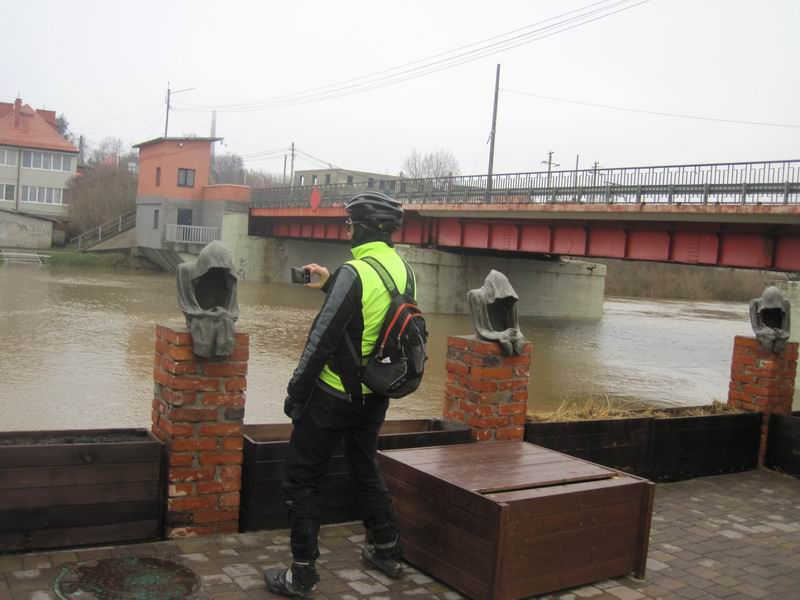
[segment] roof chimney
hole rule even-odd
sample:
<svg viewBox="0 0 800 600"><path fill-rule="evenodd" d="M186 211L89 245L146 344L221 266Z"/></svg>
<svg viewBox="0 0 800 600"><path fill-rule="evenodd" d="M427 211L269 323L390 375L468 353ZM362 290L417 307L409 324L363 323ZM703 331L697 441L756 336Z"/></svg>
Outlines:
<svg viewBox="0 0 800 600"><path fill-rule="evenodd" d="M14 105L14 127L19 129L21 117L21 110L22 102L20 98L16 98Z"/></svg>

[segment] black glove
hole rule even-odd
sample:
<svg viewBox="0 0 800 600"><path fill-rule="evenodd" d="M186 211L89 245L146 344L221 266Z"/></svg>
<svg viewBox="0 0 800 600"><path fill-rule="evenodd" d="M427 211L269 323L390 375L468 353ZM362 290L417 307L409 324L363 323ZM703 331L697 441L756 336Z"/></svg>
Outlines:
<svg viewBox="0 0 800 600"><path fill-rule="evenodd" d="M302 415L304 407L304 403L296 400L291 397L287 395L287 396L284 402L284 412L287 417L291 418L293 422L299 419Z"/></svg>

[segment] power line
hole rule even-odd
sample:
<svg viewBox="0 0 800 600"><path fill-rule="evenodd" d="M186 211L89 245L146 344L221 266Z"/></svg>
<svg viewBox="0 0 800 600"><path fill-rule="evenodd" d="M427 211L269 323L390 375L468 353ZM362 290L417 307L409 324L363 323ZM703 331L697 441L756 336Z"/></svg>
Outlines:
<svg viewBox="0 0 800 600"><path fill-rule="evenodd" d="M540 22L447 52L368 75L343 81L338 83L294 93L245 103L200 108L203 112L215 108L230 112L246 112L282 108L323 101L360 93L428 75L543 39L644 4L650 0L618 0L611 2L603 0ZM464 48L471 48L475 46L479 47L434 61L430 59L450 54ZM562 19L544 27L537 26L557 19ZM539 27L519 35L510 35L535 27ZM418 63L425 63L412 68L399 70ZM188 104L183 104L184 110L190 110ZM488 44L484 42L505 38ZM565 19L560 18L568 15L575 15Z"/></svg>
<svg viewBox="0 0 800 600"><path fill-rule="evenodd" d="M613 110L678 118L716 122L749 125L754 125L787 128L800 128L800 125L781 123L720 118L649 110L596 103L563 98L508 89L504 88L500 91L542 99L560 102Z"/></svg>

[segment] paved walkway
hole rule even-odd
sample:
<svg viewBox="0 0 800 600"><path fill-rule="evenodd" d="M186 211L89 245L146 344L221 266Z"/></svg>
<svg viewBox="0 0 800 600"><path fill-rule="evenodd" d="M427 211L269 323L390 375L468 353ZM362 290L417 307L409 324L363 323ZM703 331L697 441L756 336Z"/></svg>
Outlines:
<svg viewBox="0 0 800 600"><path fill-rule="evenodd" d="M644 598L800 599L800 481L768 471L761 470L657 486L646 581L637 581L628 577L547 595L542 598L612 600L633 600ZM20 555L0 555L0 600L45 600L55 598L51 587L63 564L112 556L155 556L177 559L201 575L204 585L204 598L212 600L247 600L273 597L265 590L261 573L266 567L288 564L288 537L285 531L264 532L113 547ZM324 527L321 536L322 556L319 561L321 580L315 598L353 600L364 598L435 598L455 600L462 596L412 568L397 583L374 571L364 570L358 556L364 533L359 524Z"/></svg>

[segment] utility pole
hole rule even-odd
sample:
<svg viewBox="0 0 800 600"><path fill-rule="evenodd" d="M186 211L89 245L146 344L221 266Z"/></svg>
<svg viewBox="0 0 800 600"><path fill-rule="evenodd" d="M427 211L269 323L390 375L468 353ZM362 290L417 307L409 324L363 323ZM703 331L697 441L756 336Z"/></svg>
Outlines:
<svg viewBox="0 0 800 600"><path fill-rule="evenodd" d="M215 143L213 140L211 143L210 162L210 178L211 176L216 183L216 177L215 150ZM212 139L216 137L216 127L217 111L212 109L212 114L210 136Z"/></svg>
<svg viewBox="0 0 800 600"><path fill-rule="evenodd" d="M287 156L285 153L284 155L283 169L283 173L282 184L285 185L286 183L286 172L287 160Z"/></svg>
<svg viewBox="0 0 800 600"><path fill-rule="evenodd" d="M493 164L496 132L496 126L498 103L500 71L500 64L497 64L496 73L496 78L493 109L492 124L490 138L490 149L487 182L485 197L484 202L489 203L490 201L492 186Z"/></svg>
<svg viewBox="0 0 800 600"><path fill-rule="evenodd" d="M553 166L557 167L561 165L553 162L552 157L554 152L551 149L548 153L548 158L546 161L542 161L542 164L547 164L548 167L547 172L547 182L546 187L549 188L551 181L551 171Z"/></svg>
<svg viewBox="0 0 800 600"><path fill-rule="evenodd" d="M82 162L86 159L84 159L85 147L85 139L83 135L79 135L79 157Z"/></svg>
<svg viewBox="0 0 800 600"><path fill-rule="evenodd" d="M290 183L290 198L293 194L294 182L294 173L295 151L295 144L296 143L292 142L291 147L291 160Z"/></svg>
<svg viewBox="0 0 800 600"><path fill-rule="evenodd" d="M166 109L165 129L164 138L168 137L168 132L169 116L171 105L171 95L192 90L197 88L193 87L191 88L186 88L179 90L173 91L169 88L170 84L168 81L168 85L166 101L167 108Z"/></svg>

